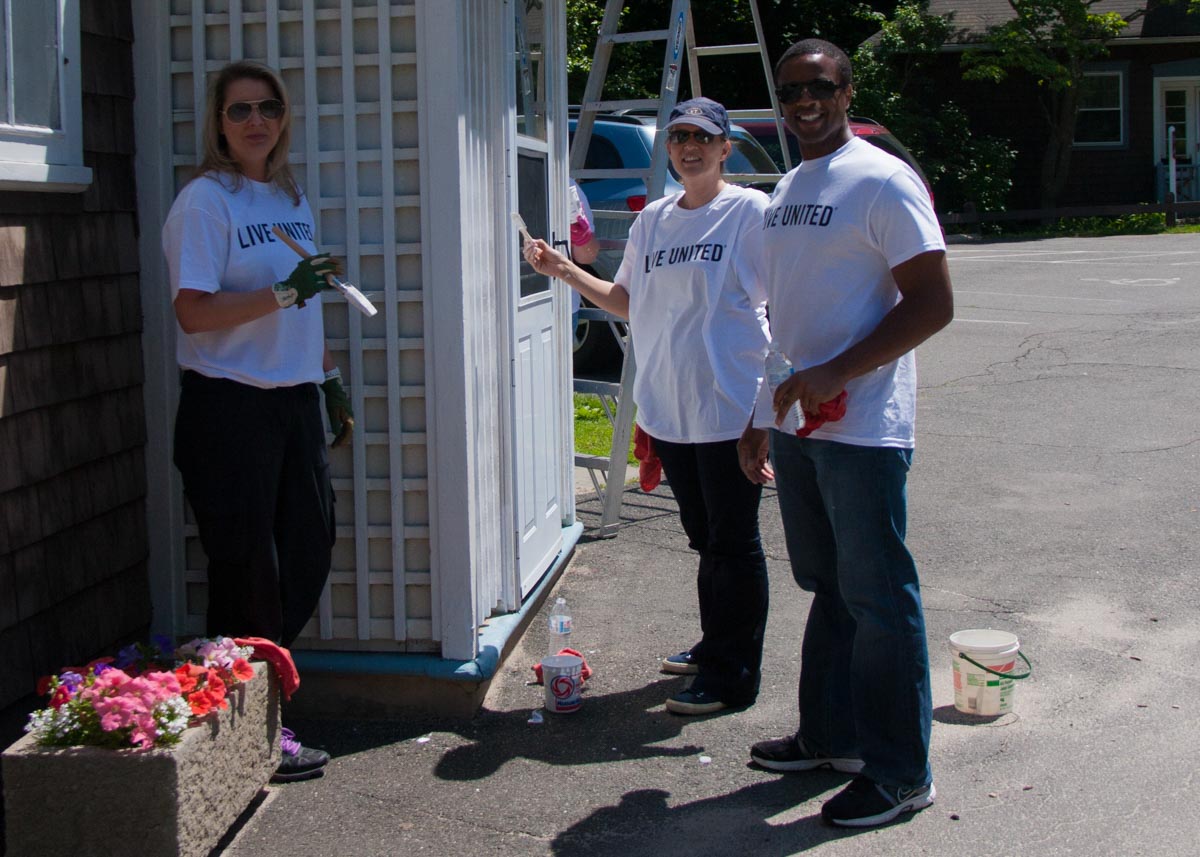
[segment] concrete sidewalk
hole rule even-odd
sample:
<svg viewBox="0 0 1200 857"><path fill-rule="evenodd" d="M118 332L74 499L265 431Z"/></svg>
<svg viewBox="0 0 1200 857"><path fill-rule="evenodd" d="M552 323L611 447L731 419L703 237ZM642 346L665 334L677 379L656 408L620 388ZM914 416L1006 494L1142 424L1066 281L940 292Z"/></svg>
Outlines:
<svg viewBox="0 0 1200 857"><path fill-rule="evenodd" d="M686 546L668 490L628 493L618 538L583 542L550 596L566 596L576 622L575 642L595 671L579 712L528 722L542 700L529 668L545 648L544 621L537 620L502 667L479 715L469 721L315 722L294 724L303 739L335 755L323 780L273 788L223 853L237 857L299 855L779 855L803 853L871 855L1123 855L1196 852L1200 685L1192 678L1200 653L1196 575L1200 562L1200 382L1200 254L1194 235L952 247L951 268L958 294L957 322L922 348L918 448L910 478L910 545L922 574L935 703L931 759L939 797L935 806L887 827L854 833L823 826L818 809L848 778L829 773L778 775L748 765L750 743L795 730L797 659L809 597L791 581L774 490L766 491L760 514L772 585L762 693L752 709L693 719L668 714L662 702L687 681L658 672L660 658L689 646L698 637L694 557ZM973 626L1016 632L1035 670L1016 690L1014 713L997 719L968 718L953 710L948 635ZM598 503L584 497L579 516L587 526L598 522Z"/></svg>

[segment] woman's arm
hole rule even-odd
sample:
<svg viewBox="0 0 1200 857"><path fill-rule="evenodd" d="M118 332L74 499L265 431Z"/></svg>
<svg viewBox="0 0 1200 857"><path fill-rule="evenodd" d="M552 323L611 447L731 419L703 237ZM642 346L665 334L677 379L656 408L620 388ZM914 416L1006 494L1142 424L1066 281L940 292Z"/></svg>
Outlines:
<svg viewBox="0 0 1200 857"><path fill-rule="evenodd" d="M237 292L221 291L211 293L195 289L180 288L174 302L175 313L181 329L188 334L228 329L256 320L281 309L271 286L249 292Z"/></svg>
<svg viewBox="0 0 1200 857"><path fill-rule="evenodd" d="M598 307L627 320L629 313L629 294L626 288L620 284L605 281L586 272L565 255L553 249L542 238L525 243L524 258L538 273L560 279Z"/></svg>

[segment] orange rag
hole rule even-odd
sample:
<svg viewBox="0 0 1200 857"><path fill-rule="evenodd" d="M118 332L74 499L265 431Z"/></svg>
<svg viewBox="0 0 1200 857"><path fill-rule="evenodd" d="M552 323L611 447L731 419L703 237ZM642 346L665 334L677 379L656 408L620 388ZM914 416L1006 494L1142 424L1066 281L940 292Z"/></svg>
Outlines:
<svg viewBox="0 0 1200 857"><path fill-rule="evenodd" d="M579 657L583 660L581 671L581 681L585 681L592 675L592 671L581 652L570 648L563 648L556 654L561 655L571 655ZM539 661L531 667L536 676L536 684L543 684L542 666Z"/></svg>
<svg viewBox="0 0 1200 857"><path fill-rule="evenodd" d="M804 413L805 424L795 433L799 437L806 437L826 422L836 422L845 416L846 410L847 394L846 390L842 390L835 398L820 404L818 413L814 414L805 409Z"/></svg>
<svg viewBox="0 0 1200 857"><path fill-rule="evenodd" d="M289 650L270 640L258 637L233 638L238 646L252 647L256 658L266 661L274 668L285 700L290 700L291 696L300 685L300 677Z"/></svg>
<svg viewBox="0 0 1200 857"><path fill-rule="evenodd" d="M635 423L634 436L634 453L639 462L639 478L640 486L644 492L650 492L661 482L662 464L654 450L652 438Z"/></svg>

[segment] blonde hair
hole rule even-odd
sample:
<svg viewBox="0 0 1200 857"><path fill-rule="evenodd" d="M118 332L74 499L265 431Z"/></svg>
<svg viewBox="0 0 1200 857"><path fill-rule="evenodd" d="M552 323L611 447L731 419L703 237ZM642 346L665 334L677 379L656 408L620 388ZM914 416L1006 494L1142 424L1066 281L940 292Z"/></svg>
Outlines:
<svg viewBox="0 0 1200 857"><path fill-rule="evenodd" d="M278 186L298 205L301 197L299 188L287 162L290 142L291 112L287 90L279 74L267 65L249 60L241 60L225 65L209 85L203 124L203 159L197 169L197 176L212 172L229 175L234 178L234 187L240 187L243 175L240 165L231 156L221 128L221 117L227 89L234 82L245 79L259 80L267 84L285 107L280 120L280 136L267 158L267 181Z"/></svg>

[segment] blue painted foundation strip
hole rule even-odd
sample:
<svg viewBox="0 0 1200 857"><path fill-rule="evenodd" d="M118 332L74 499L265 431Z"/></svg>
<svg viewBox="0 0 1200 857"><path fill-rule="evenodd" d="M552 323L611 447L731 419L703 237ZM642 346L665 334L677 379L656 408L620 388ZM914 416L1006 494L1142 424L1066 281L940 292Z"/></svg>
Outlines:
<svg viewBox="0 0 1200 857"><path fill-rule="evenodd" d="M293 656L301 676L308 672L341 673L376 675L419 676L451 681L482 682L492 678L499 666L501 653L534 604L540 604L542 593L557 580L582 532L583 524L575 523L562 529L563 547L552 565L518 611L491 618L479 633L479 654L474 660L449 660L430 654L318 651L293 651Z"/></svg>

